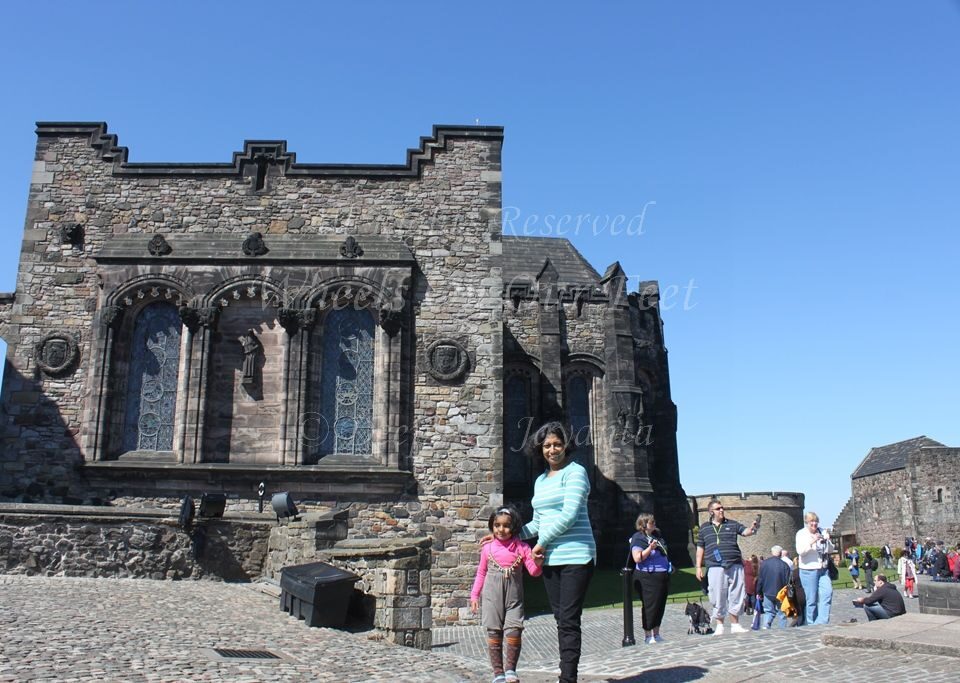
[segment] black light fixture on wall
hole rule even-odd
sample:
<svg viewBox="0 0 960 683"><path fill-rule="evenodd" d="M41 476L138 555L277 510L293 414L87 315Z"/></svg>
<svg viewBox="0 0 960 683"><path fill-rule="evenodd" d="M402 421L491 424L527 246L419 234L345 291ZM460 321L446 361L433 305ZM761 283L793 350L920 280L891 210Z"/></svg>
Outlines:
<svg viewBox="0 0 960 683"><path fill-rule="evenodd" d="M202 493L198 516L206 518L219 518L223 516L226 502L226 495L222 493Z"/></svg>
<svg viewBox="0 0 960 683"><path fill-rule="evenodd" d="M291 495L289 492L280 492L273 494L271 501L271 505L277 517L278 522L283 518L292 517L296 518L299 513Z"/></svg>

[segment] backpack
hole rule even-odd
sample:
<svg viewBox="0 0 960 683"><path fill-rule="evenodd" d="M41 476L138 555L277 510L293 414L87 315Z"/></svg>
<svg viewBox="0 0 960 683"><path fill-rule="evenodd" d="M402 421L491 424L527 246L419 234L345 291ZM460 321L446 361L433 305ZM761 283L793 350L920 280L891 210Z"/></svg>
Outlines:
<svg viewBox="0 0 960 683"><path fill-rule="evenodd" d="M873 558L870 563L870 569L875 572L878 568L878 562L876 558Z"/></svg>

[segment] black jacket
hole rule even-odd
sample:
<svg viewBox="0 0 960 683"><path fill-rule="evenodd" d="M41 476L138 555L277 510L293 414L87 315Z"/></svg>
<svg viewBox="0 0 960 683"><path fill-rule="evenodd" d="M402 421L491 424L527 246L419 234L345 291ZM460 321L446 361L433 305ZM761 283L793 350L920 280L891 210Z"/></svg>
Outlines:
<svg viewBox="0 0 960 683"><path fill-rule="evenodd" d="M892 617L902 615L906 613L905 603L896 586L886 581L876 590L864 599L863 603L867 605L879 603Z"/></svg>

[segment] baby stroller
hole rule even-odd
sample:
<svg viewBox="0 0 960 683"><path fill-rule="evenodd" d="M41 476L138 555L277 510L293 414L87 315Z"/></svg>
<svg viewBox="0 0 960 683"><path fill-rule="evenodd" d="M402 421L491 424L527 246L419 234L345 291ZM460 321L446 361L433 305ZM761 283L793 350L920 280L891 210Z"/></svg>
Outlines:
<svg viewBox="0 0 960 683"><path fill-rule="evenodd" d="M710 614L697 602L687 602L685 609L685 614L688 618L689 624L687 633L705 635L713 633L713 629L710 626Z"/></svg>

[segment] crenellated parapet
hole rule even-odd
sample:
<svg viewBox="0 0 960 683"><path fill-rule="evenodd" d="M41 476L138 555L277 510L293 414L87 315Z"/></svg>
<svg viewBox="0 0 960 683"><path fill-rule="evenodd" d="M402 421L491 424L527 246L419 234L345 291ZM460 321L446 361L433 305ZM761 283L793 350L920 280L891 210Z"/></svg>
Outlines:
<svg viewBox="0 0 960 683"><path fill-rule="evenodd" d="M434 125L430 136L421 136L419 147L407 149L405 164L370 164L296 163L296 153L287 151L287 142L283 140L245 140L242 152L234 152L231 163L206 163L128 162L129 148L120 145L116 134L108 133L106 122L37 122L36 132L39 137L89 136L90 145L102 160L113 164L112 172L114 176L169 176L244 177L252 174L255 183L259 173L262 182L267 174L306 177L370 177L385 178L420 177L423 165L432 163L437 152L447 150L451 139L469 139L503 141L503 128L499 126L472 126Z"/></svg>

